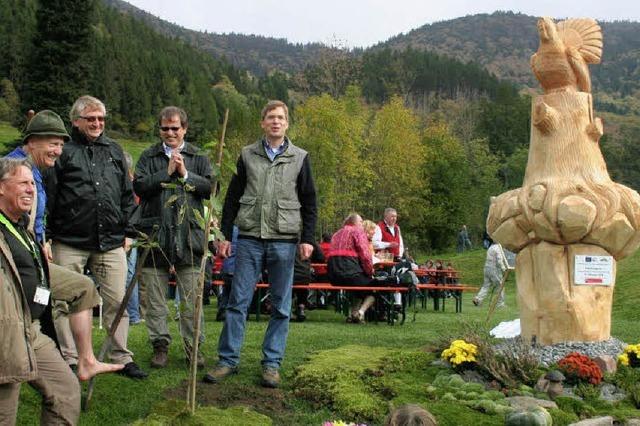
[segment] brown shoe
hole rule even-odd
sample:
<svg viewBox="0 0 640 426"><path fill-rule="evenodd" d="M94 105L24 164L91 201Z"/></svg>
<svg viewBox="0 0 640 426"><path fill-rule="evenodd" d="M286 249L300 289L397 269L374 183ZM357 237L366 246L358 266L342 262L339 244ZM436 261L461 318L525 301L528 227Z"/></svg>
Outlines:
<svg viewBox="0 0 640 426"><path fill-rule="evenodd" d="M268 367L264 367L262 373L262 377L261 386L269 388L278 388L281 380L278 370Z"/></svg>
<svg viewBox="0 0 640 426"><path fill-rule="evenodd" d="M163 368L167 366L168 360L168 345L166 341L162 340L163 341L154 342L153 348L154 352L150 362L151 368Z"/></svg>
<svg viewBox="0 0 640 426"><path fill-rule="evenodd" d="M209 383L218 383L231 375L237 374L238 370L237 367L232 367L218 364L213 370L209 372L203 377L203 381Z"/></svg>

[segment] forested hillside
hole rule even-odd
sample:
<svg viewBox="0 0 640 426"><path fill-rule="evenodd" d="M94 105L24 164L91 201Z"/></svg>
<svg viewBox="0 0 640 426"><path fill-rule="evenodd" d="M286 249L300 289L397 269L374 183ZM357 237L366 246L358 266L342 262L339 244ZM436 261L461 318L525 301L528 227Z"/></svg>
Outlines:
<svg viewBox="0 0 640 426"><path fill-rule="evenodd" d="M219 58L224 58L237 67L245 69L256 75L264 75L277 70L288 73L294 73L303 69L307 63L313 62L320 52L327 50L333 50L320 43L298 44L289 43L286 39L278 39L256 35L234 34L222 34L194 31L168 22L158 18L122 0L103 0L106 4L126 13L134 16L160 33L183 40L194 46ZM218 19L215 15L210 19ZM255 31L259 33L259 27Z"/></svg>
<svg viewBox="0 0 640 426"><path fill-rule="evenodd" d="M220 91L213 90L213 86L227 80L234 88L253 98L252 106L256 108L267 98L276 97L280 93L269 93L270 86L256 79L250 80L244 72L237 69L224 60L214 58L180 40L167 38L132 17L105 5L100 1L0 0L0 45L5 53L0 59L0 72L2 95L0 102L0 117L9 121L19 121L27 109L51 108L65 115L76 96L89 93L106 100L110 115L109 126L114 130L135 136L149 136L153 134L155 115L163 105L180 104L190 112L192 137L204 140L217 132L225 101Z"/></svg>

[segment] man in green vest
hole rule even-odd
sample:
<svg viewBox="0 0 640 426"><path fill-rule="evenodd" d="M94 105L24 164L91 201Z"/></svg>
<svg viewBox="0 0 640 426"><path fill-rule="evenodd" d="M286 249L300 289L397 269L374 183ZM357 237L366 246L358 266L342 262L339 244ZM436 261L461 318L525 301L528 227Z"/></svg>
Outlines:
<svg viewBox="0 0 640 426"><path fill-rule="evenodd" d="M286 136L288 125L288 108L282 101L270 101L262 110L261 121L264 137L251 145L244 147L237 163L237 171L230 182L223 209L221 228L226 240L219 243L219 250L223 257L230 255L230 244L234 223L239 229L236 249L235 272L218 347L219 360L217 366L203 378L207 382L216 383L237 372L241 347L243 342L248 308L261 273L266 270L270 287L272 311L262 348L262 386L274 388L280 385L279 369L284 356L289 324L294 265L297 247L303 260L309 258L313 250L314 232L317 214L315 185L312 177L308 153L292 144Z"/></svg>

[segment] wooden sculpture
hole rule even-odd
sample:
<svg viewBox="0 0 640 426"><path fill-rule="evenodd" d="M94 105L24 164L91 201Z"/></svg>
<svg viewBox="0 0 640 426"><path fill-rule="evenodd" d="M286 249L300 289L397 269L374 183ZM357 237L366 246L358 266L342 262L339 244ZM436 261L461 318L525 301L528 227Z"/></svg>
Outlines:
<svg viewBox="0 0 640 426"><path fill-rule="evenodd" d="M640 244L640 197L636 191L615 183L610 178L598 144L603 132L602 119L594 117L588 64L600 63L603 43L601 29L594 19L569 19L556 24L549 17L538 20L540 47L531 59L531 66L545 93L533 99L529 156L522 188L509 191L493 199L487 221L487 228L492 238L518 254L516 264L518 296L523 337L545 344L567 341L602 341L610 338L612 296L615 283L615 262L634 252ZM574 267L577 255L610 262L613 281L610 285L577 285Z"/></svg>

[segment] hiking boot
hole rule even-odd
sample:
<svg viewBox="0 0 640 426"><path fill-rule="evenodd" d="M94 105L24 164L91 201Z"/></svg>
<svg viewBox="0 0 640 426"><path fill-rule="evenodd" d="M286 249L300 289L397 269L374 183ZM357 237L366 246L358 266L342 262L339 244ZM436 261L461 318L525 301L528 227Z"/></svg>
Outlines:
<svg viewBox="0 0 640 426"><path fill-rule="evenodd" d="M168 346L167 341L161 340L157 342L154 342L153 347L154 352L150 362L151 368L163 368L167 366L168 360Z"/></svg>
<svg viewBox="0 0 640 426"><path fill-rule="evenodd" d="M209 383L218 383L230 376L230 375L237 374L238 370L237 367L232 367L224 365L218 364L213 370L209 372L203 377L203 381Z"/></svg>
<svg viewBox="0 0 640 426"><path fill-rule="evenodd" d="M281 379L279 373L277 369L269 367L265 367L262 371L262 375L261 386L269 388L278 388L280 384Z"/></svg>

